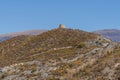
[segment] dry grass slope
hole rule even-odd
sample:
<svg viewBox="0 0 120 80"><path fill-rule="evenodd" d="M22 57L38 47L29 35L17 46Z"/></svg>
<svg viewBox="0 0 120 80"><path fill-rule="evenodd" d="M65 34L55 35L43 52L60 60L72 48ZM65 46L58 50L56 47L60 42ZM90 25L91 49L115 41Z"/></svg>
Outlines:
<svg viewBox="0 0 120 80"><path fill-rule="evenodd" d="M67 29L62 28L64 29L58 28L60 29L54 29L36 36L21 36L15 37L9 40L0 43L0 58L1 62L0 63L0 67L2 67L0 75L0 79L17 80L21 79L26 80L40 80L38 79L45 80L119 80L120 76L119 77L120 69L120 45L117 43L112 42L109 40L104 38L99 35L79 30Z"/></svg>

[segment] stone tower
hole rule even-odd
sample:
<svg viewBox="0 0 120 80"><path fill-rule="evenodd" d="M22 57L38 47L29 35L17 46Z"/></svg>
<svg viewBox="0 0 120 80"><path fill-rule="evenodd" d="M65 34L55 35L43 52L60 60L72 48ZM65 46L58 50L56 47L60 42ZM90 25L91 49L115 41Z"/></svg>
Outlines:
<svg viewBox="0 0 120 80"><path fill-rule="evenodd" d="M66 28L64 24L60 24L59 27L59 28L63 29Z"/></svg>

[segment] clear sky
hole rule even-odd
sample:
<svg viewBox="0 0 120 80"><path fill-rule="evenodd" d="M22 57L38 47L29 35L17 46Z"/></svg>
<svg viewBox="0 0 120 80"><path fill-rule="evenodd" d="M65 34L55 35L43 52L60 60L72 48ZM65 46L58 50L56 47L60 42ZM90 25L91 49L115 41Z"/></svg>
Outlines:
<svg viewBox="0 0 120 80"><path fill-rule="evenodd" d="M40 29L52 29L58 27L58 26L60 23L65 24L68 28L83 29L81 30L92 31L102 29L120 29L120 0L0 0L0 34L12 32L25 31L25 30Z"/></svg>

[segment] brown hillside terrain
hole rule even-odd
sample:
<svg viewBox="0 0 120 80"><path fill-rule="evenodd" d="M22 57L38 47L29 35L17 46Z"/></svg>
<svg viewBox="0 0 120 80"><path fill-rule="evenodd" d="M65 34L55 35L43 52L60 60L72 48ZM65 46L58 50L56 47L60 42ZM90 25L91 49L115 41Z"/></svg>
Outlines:
<svg viewBox="0 0 120 80"><path fill-rule="evenodd" d="M0 43L0 65L1 69L0 78L2 80L49 80L119 80L120 76L119 77L120 69L120 47L119 43L111 42L111 40L104 38L101 36L96 34L83 31L63 28L58 28L60 29L54 29L43 33L39 35L29 36L18 36Z"/></svg>
<svg viewBox="0 0 120 80"><path fill-rule="evenodd" d="M19 58L22 60L27 57L32 55L35 54L45 51L49 50L53 48L56 48L70 46L76 46L80 44L82 42L92 39L96 38L95 37L93 33L88 33L83 31L68 29L54 29L56 30L49 31L44 33L40 35L34 36L21 36L15 37L0 44L1 48L1 50L0 50L4 61L1 61L4 63L5 59L7 63L8 61L7 66L10 63L11 64L7 59L13 60L12 61L12 62L17 60L14 58ZM0 65L3 66L5 65Z"/></svg>

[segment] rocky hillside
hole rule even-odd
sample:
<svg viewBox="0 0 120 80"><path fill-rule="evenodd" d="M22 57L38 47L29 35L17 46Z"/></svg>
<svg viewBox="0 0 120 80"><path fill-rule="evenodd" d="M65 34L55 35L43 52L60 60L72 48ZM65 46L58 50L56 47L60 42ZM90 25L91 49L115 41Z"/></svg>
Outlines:
<svg viewBox="0 0 120 80"><path fill-rule="evenodd" d="M29 30L31 31L18 32L5 34L0 34L0 42L1 42L8 39L18 36L23 35L37 35L42 33L48 30Z"/></svg>
<svg viewBox="0 0 120 80"><path fill-rule="evenodd" d="M102 35L105 37L110 39L114 41L120 42L120 30L112 29L108 29L104 30L99 30L94 32Z"/></svg>
<svg viewBox="0 0 120 80"><path fill-rule="evenodd" d="M120 78L119 73L120 75L120 46L118 43L112 42L108 39L104 38L101 36L97 34L87 32L79 30L68 29L64 28L63 29L59 28L60 29L54 29L43 33L39 35L27 36L18 36L0 43L0 68L1 66L0 73L0 80L119 80Z"/></svg>

